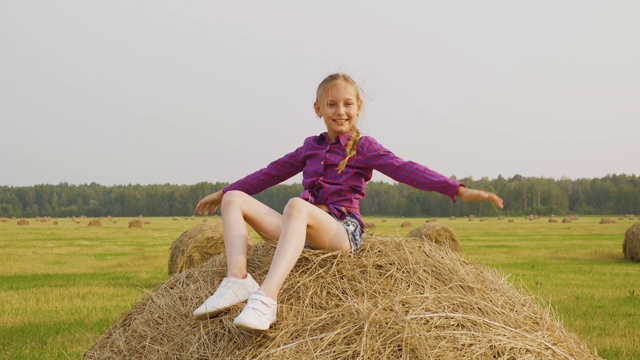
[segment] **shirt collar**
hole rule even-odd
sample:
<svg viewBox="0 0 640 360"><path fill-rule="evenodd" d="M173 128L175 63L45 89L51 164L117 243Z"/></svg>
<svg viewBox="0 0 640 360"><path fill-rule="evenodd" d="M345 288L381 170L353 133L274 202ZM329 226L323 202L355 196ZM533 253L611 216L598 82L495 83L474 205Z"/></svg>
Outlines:
<svg viewBox="0 0 640 360"><path fill-rule="evenodd" d="M337 137L341 145L346 146L349 140L351 135L351 131L342 134ZM318 144L322 144L323 142L328 141L328 132L324 132L319 135L317 142Z"/></svg>

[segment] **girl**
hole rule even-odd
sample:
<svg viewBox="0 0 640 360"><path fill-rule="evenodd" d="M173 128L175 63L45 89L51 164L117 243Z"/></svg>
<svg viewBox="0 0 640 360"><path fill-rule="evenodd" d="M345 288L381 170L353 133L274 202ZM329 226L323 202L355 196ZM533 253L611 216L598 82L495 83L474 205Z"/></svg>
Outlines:
<svg viewBox="0 0 640 360"><path fill-rule="evenodd" d="M314 107L316 115L324 120L327 132L307 138L302 146L258 171L200 200L195 211L204 216L221 206L227 266L227 274L214 294L193 312L195 317L205 319L216 315L241 302L248 300L244 309L234 321L237 326L248 329L267 330L276 319L278 293L304 248L355 252L361 242L364 226L358 203L365 195L366 182L370 180L374 168L395 180L423 190L440 192L455 201L456 197L466 201L489 200L502 209L504 201L493 193L466 188L462 183L439 174L417 163L400 159L371 137L361 135L356 125L363 104L358 87L349 75L337 73L327 77L318 86ZM263 284L259 286L247 271L247 230L245 221L268 242L278 242L271 265ZM261 203L250 196L288 179L302 171L304 191L299 198L290 199L281 214Z"/></svg>

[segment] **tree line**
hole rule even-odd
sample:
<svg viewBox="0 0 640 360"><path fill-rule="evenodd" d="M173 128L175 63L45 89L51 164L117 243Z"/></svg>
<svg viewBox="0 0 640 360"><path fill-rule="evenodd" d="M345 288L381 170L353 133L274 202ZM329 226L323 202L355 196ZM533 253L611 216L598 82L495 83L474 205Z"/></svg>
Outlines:
<svg viewBox="0 0 640 360"><path fill-rule="evenodd" d="M559 179L521 176L474 179L470 177L459 179L469 187L495 192L504 199L505 207L502 211L488 202L453 202L448 198L437 193L421 191L406 185L373 181L368 183L365 199L361 201L361 214L372 216L440 217L473 215L482 216L565 215L611 215L640 214L640 179L637 175L615 174L601 178L572 180L567 178ZM82 216L95 217L112 216L119 217L140 216L193 216L195 206L202 197L223 188L227 183L215 183L203 182L193 185L126 185L106 186L94 183L79 185L64 183L53 185L46 184L24 187L0 186L0 217L36 217L40 216L61 217ZM254 197L281 212L289 199L300 195L302 188L301 184L279 184Z"/></svg>

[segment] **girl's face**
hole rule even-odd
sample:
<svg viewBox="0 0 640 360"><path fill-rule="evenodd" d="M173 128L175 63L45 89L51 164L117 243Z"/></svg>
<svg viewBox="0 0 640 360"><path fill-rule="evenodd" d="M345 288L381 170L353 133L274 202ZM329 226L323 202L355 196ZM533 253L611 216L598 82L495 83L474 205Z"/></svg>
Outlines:
<svg viewBox="0 0 640 360"><path fill-rule="evenodd" d="M332 143L337 136L345 133L349 131L358 119L362 106L362 102L358 99L356 91L353 86L343 81L338 81L330 86L324 97L315 102L314 106L316 114L324 119L327 129L329 139Z"/></svg>

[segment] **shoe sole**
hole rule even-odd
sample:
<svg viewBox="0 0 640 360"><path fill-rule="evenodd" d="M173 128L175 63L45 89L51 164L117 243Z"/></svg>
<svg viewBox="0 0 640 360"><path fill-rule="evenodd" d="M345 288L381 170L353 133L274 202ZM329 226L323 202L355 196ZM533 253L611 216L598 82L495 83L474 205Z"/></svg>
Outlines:
<svg viewBox="0 0 640 360"><path fill-rule="evenodd" d="M218 315L226 311L232 307L237 304L235 304L228 307L218 309L197 315L194 315L194 319L199 320L207 320L217 316Z"/></svg>
<svg viewBox="0 0 640 360"><path fill-rule="evenodd" d="M269 329L270 325L265 328L261 328L253 327L251 325L239 322L235 322L234 320L234 325L242 329L252 331L265 331Z"/></svg>

